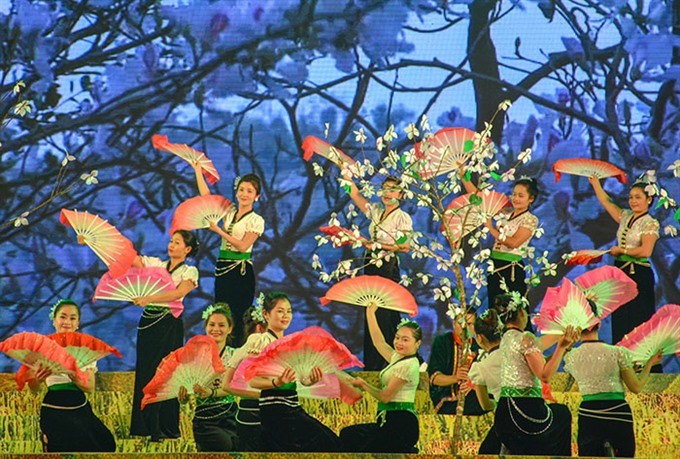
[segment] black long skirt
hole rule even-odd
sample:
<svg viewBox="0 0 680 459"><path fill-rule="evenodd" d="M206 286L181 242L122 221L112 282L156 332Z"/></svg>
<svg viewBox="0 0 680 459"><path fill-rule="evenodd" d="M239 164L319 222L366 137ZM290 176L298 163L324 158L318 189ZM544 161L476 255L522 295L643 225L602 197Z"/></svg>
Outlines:
<svg viewBox="0 0 680 459"><path fill-rule="evenodd" d="M596 400L592 401L583 401L579 407L578 428L578 448L579 456L586 456L609 457L610 453L606 445L610 446L614 453L615 457L634 457L636 447L632 412L628 403L623 400Z"/></svg>
<svg viewBox="0 0 680 459"><path fill-rule="evenodd" d="M265 451L262 435L261 421L259 407L259 400L255 399L251 399L241 398L238 403L238 409L236 417L236 425L239 442L239 451L250 452L260 452Z"/></svg>
<svg viewBox="0 0 680 459"><path fill-rule="evenodd" d="M402 410L392 410L380 412L375 423L359 424L343 428L340 433L340 438L344 452L387 453L417 453L416 445L419 439L419 425L417 416L412 411Z"/></svg>
<svg viewBox="0 0 680 459"><path fill-rule="evenodd" d="M263 438L266 450L270 452L340 452L340 440L334 432L319 421L306 413L299 405L297 392L293 390L262 390L260 398L260 412Z"/></svg>
<svg viewBox="0 0 680 459"><path fill-rule="evenodd" d="M116 448L115 440L112 434L99 418L93 412L91 406L83 392L79 390L48 390L43 400L40 412L40 428L46 439L45 452L115 452Z"/></svg>
<svg viewBox="0 0 680 459"><path fill-rule="evenodd" d="M243 314L253 303L256 283L256 279L253 267L251 262L243 260L234 260L218 259L215 268L215 302L223 302L228 304L232 313L234 320L234 327L231 333L231 345L235 347L240 347L245 340L243 326Z"/></svg>
<svg viewBox="0 0 680 459"><path fill-rule="evenodd" d="M194 438L198 452L218 452L239 451L236 421L236 402L222 403L198 406L192 423Z"/></svg>
<svg viewBox="0 0 680 459"><path fill-rule="evenodd" d="M636 282L638 290L638 295L631 301L621 306L613 312L611 317L612 331L612 344L616 344L628 333L634 328L648 320L655 313L655 292L654 294L655 283L654 274L651 268L635 264L630 264L622 269L632 280ZM614 265L620 268L626 263L617 260Z"/></svg>
<svg viewBox="0 0 680 459"><path fill-rule="evenodd" d="M522 397L501 397L499 401L495 416L494 429L498 438L509 450L511 455L544 455L571 456L571 413L566 405L556 404L546 404L542 398Z"/></svg>
<svg viewBox="0 0 680 459"><path fill-rule="evenodd" d="M158 312L145 309L139 322L136 351L137 355L130 435L151 436L154 441L165 438L179 438L180 434L179 425L179 404L176 399L150 404L146 406L144 410L140 409L143 396L143 389L153 377L162 359L170 353L183 345L183 322L181 318L176 318L168 312L161 317Z"/></svg>
<svg viewBox="0 0 680 459"><path fill-rule="evenodd" d="M370 335L365 310L364 312L364 329L363 354L364 370L369 371L379 371L385 368L388 364L376 349L373 344ZM393 342L397 327L401 320L401 314L397 311L382 308L378 308L376 312L377 321L385 339L389 343ZM400 273L399 262L396 255L391 257L389 261L384 261L380 267L370 264L365 267L363 271L365 275L375 275L387 278L396 282L400 282ZM370 252L367 252L365 258L370 259Z"/></svg>

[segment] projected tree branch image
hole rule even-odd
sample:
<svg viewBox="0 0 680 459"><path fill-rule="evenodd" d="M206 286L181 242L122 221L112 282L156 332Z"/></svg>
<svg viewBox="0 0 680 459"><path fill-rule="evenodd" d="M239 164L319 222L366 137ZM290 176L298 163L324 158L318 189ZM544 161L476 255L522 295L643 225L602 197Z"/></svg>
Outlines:
<svg viewBox="0 0 680 459"><path fill-rule="evenodd" d="M94 372L136 372L123 423L97 419L79 422L101 425L91 448L76 451L128 451L121 438L150 437L153 441L180 436L177 421L187 406L197 409L192 430L196 445L136 452L294 451L568 455L586 452L576 431L578 401L569 404L562 394L575 382L585 398L581 371L587 364L586 342L595 341L613 356L616 384L594 392L639 392L648 379L680 371L680 7L677 1L406 0L0 0L0 368L36 391L60 377L83 393L94 387ZM203 400L260 398L264 444L248 449L240 434L217 448L195 426ZM319 441L269 433L266 397L297 380L297 396L377 404L382 415L327 420L303 402L290 421ZM676 418L644 440L634 436L646 457L671 457L661 453L680 429ZM66 333L78 334L78 344L72 338L52 338L59 346L88 348L89 361L76 354L50 358L45 339ZM61 435L35 423L37 447L75 451ZM470 417L479 416L492 428L486 439L470 440ZM570 382L552 399L550 378L567 370ZM510 423L519 413L551 423L523 427ZM536 442L517 442L511 429L537 431ZM189 356L195 380L178 376ZM579 432L602 430L578 419ZM484 374L500 377L497 394ZM425 392L423 409L415 391ZM636 423L643 402L634 405Z"/></svg>

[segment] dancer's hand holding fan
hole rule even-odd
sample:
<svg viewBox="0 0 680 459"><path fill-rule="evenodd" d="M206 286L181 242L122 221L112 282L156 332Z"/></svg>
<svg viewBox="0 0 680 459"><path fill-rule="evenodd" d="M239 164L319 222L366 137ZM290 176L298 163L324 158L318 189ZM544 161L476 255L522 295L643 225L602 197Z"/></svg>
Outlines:
<svg viewBox="0 0 680 459"><path fill-rule="evenodd" d="M625 172L612 164L599 160L584 158L573 158L569 159L564 159L556 161L553 166L553 171L555 174L555 182L559 181L562 173L587 177L597 177L598 179L608 177L615 177L619 182L623 184L627 182L627 178Z"/></svg>
<svg viewBox="0 0 680 459"><path fill-rule="evenodd" d="M565 263L567 266L582 265L597 263L602 260L603 255L610 252L607 250L594 250L587 249L576 251L572 256L567 259Z"/></svg>
<svg viewBox="0 0 680 459"><path fill-rule="evenodd" d="M637 363L642 363L646 362L659 352L663 355L680 354L680 305L672 304L667 304L658 310L648 321L637 327L625 336L617 345L624 347L632 351L633 355L633 361Z"/></svg>
<svg viewBox="0 0 680 459"><path fill-rule="evenodd" d="M229 208L232 204L229 200L219 195L209 194L208 195L198 196L190 198L181 203L176 209L174 213L170 231L170 234L174 234L178 230L189 230L209 228L212 223L217 224L225 217Z"/></svg>
<svg viewBox="0 0 680 459"><path fill-rule="evenodd" d="M415 156L420 162L415 166L414 170L422 179L427 180L440 175L446 174L457 169L467 162L474 150L474 144L475 132L465 128L455 127L441 129L430 138L422 141L415 144Z"/></svg>
<svg viewBox="0 0 680 459"><path fill-rule="evenodd" d="M314 136L307 136L302 143L303 157L304 161L309 161L314 154L317 154L329 160L338 166L343 168L343 164L350 165L354 164L354 160L339 149L324 141Z"/></svg>
<svg viewBox="0 0 680 459"><path fill-rule="evenodd" d="M150 296L162 292L175 290L175 285L170 275L166 269L157 267L152 267L148 268L131 268L122 276L118 278L114 278L107 273L100 280L95 291L94 300L110 300L117 301L134 302L136 298ZM183 303L179 300L172 300L174 301L153 303L154 306L168 307L175 318L179 316L183 309Z"/></svg>
<svg viewBox="0 0 680 459"><path fill-rule="evenodd" d="M112 277L116 278L123 274L132 266L137 254L131 242L126 238L113 226L105 220L98 216L84 211L62 209L59 219L61 223L74 229L78 237L78 242L89 246L100 259L106 264Z"/></svg>
<svg viewBox="0 0 680 459"><path fill-rule="evenodd" d="M547 335L559 335L564 333L568 326L585 330L590 328L599 323L599 319L595 316L589 303L581 290L568 279L564 278L561 285L555 288L549 288L543 300L538 314L533 321L539 331Z"/></svg>
<svg viewBox="0 0 680 459"><path fill-rule="evenodd" d="M37 372L41 372L46 376L50 374L66 374L79 380L83 385L87 384L88 378L87 374L80 369L74 356L50 338L35 332L19 332L0 343L0 351L17 360ZM21 389L28 378L23 377L18 379Z"/></svg>
<svg viewBox="0 0 680 459"><path fill-rule="evenodd" d="M152 136L152 143L154 148L172 153L183 159L191 165L200 165L204 176L210 184L215 184L220 178L219 174L212 161L203 153L185 144L176 144L170 143L167 136L157 134Z"/></svg>
<svg viewBox="0 0 680 459"><path fill-rule="evenodd" d="M330 302L334 302L365 307L374 304L381 308L403 312L413 316L417 315L418 309L414 296L406 288L391 280L380 276L365 275L343 280L332 286L320 300L321 304L325 306Z"/></svg>
<svg viewBox="0 0 680 459"><path fill-rule="evenodd" d="M142 410L147 404L172 399L178 397L180 387L189 388L193 391L194 385L204 386L208 385L217 377L226 370L220 357L216 342L210 337L203 335L198 335L188 340L184 347L178 349L167 355L161 362L153 378L143 389Z"/></svg>

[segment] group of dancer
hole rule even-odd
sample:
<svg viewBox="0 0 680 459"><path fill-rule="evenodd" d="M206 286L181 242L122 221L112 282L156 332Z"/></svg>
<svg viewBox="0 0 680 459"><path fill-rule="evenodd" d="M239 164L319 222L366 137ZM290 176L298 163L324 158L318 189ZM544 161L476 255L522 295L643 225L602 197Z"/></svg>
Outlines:
<svg viewBox="0 0 680 459"><path fill-rule="evenodd" d="M367 370L381 370L379 388L357 377L350 384L379 401L375 423L346 427L337 433L303 411L298 401L297 384L314 385L324 376L318 367L303 379L290 368L279 374L257 374L246 389L231 386L237 369L247 358L256 356L269 344L282 337L293 317L292 305L286 293L270 292L254 307L256 281L251 256L253 246L265 230L265 220L253 210L262 190L260 178L250 173L237 181L236 200L221 225L210 223L210 229L222 238L215 270L215 303L203 312L205 334L214 339L227 371L209 385L181 389L177 399L151 404L141 410L142 393L163 358L184 344L183 319L154 304L182 299L198 286L199 271L185 261L197 252L199 243L191 231L175 230L168 245L168 260L138 255L134 267L162 267L170 273L176 289L133 300L144 309L138 327L134 393L130 435L149 437L153 441L179 437L179 404L197 394L193 431L198 451L332 451L409 453L417 451L419 425L414 402L419 380L418 350L422 343L422 331L416 322L402 320L399 313L369 305L365 312L364 361ZM596 330L567 329L546 361L543 356L544 349L529 329L529 308L522 255L538 226L538 219L529 210L540 194L535 179L522 178L514 184L511 200L513 206L502 231L488 221L489 234L496 239L492 254L495 268L488 279L488 309L483 315L467 314L468 325L456 324L455 331L435 338L428 368L434 406L440 414L454 413L456 402L470 387L481 412L496 409L494 426L483 443L479 453L499 453L502 447L512 454L571 454L571 415L565 406L545 403L540 383L549 381L567 352L580 338L584 343L566 355L566 368L577 380L584 396L579 412L579 453L595 455L606 442L622 454L634 453L631 412L624 399L623 384L635 393L643 385L656 356L637 377L627 351L599 342ZM630 210L617 207L603 189L597 178L589 178L598 200L619 225L618 244L610 249L618 266L637 283L640 295L613 314L614 342L654 313L654 278L648 259L659 236L659 222L647 214L652 201L642 182L634 184L629 195ZM95 416L83 392L94 390L94 379L83 385L70 375L51 375L48 369L33 370L31 388L37 390L44 382L48 389L41 410L41 428L46 451L115 451L113 436ZM363 273L400 281L399 254L410 251L411 217L399 206L403 191L399 178L389 176L381 183L380 202L370 203L346 174L350 184L349 196L370 220ZM68 313L73 331L81 315L76 303L66 299L54 308L56 331L64 330L61 317ZM470 367L456 353L471 336L464 330L473 328L480 356ZM194 167L200 195L211 194L198 163ZM460 175L467 192L475 192L475 185ZM69 438L64 425L78 425ZM371 263L378 256L383 263Z"/></svg>

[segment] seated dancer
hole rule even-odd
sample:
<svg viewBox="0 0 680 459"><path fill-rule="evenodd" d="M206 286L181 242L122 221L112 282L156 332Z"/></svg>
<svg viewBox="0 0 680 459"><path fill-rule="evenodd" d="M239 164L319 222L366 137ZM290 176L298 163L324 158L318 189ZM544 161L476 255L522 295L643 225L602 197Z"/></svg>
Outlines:
<svg viewBox="0 0 680 459"><path fill-rule="evenodd" d="M296 389L295 372L292 368L287 368L280 375L258 374L250 382L251 386L261 390L259 402L263 441L268 452L330 452L339 450L339 439L335 433L316 419L307 414L300 406ZM261 335L271 342L283 336L292 319L292 308L287 295L281 292L273 292L265 296L263 303L264 316L268 324L267 332ZM324 376L319 368L315 366L309 376L308 386L316 383Z"/></svg>
<svg viewBox="0 0 680 459"><path fill-rule="evenodd" d="M412 218L400 208L399 202L402 197L401 181L397 177L389 176L384 180L380 191L381 203L371 203L363 197L348 173L343 171L343 174L350 184L350 196L359 209L370 219L369 232L371 237L367 244L364 260L365 265L363 271L364 275L378 275L399 282L401 278L398 253L407 253L410 249L409 237L412 231ZM364 348L363 359L365 371L381 370L387 363L373 345L368 330L367 318L364 322ZM380 308L376 314L377 319L381 332L388 342L393 340L396 328L401 319L399 312L384 308ZM377 256L382 256L382 264L378 266L370 261ZM375 251L372 247L373 243L379 243L380 249Z"/></svg>
<svg viewBox="0 0 680 459"><path fill-rule="evenodd" d="M566 350L578 340L578 331L569 326L559 340L554 354L546 361L543 356L534 335L530 332L524 331L529 318L528 301L518 291L496 296L495 308L506 325L506 330L502 337L499 351L501 355L501 392L496 411L494 429L501 443L509 449L509 454L520 455L546 455L571 456L571 415L567 406L558 404L547 405L542 397L540 380L547 382L556 371Z"/></svg>
<svg viewBox="0 0 680 459"><path fill-rule="evenodd" d="M353 385L367 392L378 400L378 412L374 423L346 427L339 433L343 448L347 452L394 453L417 453L416 445L419 439L419 424L415 409L415 396L420 376L417 354L422 338L422 330L416 322L405 320L398 326L393 342L394 348L387 344L376 319L376 304L366 308L370 335L376 348L390 364L380 372L381 388L373 387L361 378L354 380Z"/></svg>
<svg viewBox="0 0 680 459"><path fill-rule="evenodd" d="M38 393L43 385L47 385L47 392L43 399L40 412L40 427L42 434L43 448L45 452L115 452L116 444L112 433L94 413L85 393L93 393L95 389L95 373L97 369L96 361L80 369L88 375L86 385L71 374L52 374L48 368L30 369L28 383L32 392ZM74 332L78 329L80 321L80 307L71 299L61 299L51 308L50 317L57 333Z"/></svg>
<svg viewBox="0 0 680 459"><path fill-rule="evenodd" d="M500 379L501 365L501 354L498 350L500 345L503 325L500 321L495 310L491 309L484 312L481 316L477 317L474 324L475 334L475 339L483 351L478 361L473 362L468 374L470 380L474 387L475 394L482 409L486 411L495 410L496 402L500 399L501 385ZM487 454L492 455L500 454L502 446L492 426L480 446L478 454L483 455Z"/></svg>
<svg viewBox="0 0 680 459"><path fill-rule="evenodd" d="M236 427L239 451L250 452L265 451L262 435L259 407L260 390L235 389L231 384L235 373L238 367L246 358L258 355L261 351L271 340L271 335L267 334L267 322L264 316L262 305L248 307L243 316L243 328L246 339L245 345L235 350L226 365L227 369L223 378L222 389L239 397L236 418ZM260 294L263 300L264 295Z"/></svg>
<svg viewBox="0 0 680 459"><path fill-rule="evenodd" d="M437 414L455 414L461 382L467 380L468 364L474 358L478 348L476 344L472 342L470 331L474 325L475 313L467 313L465 317L467 328L454 319L453 331L440 334L434 337L427 369L429 376L429 394ZM478 415L483 413L474 393L469 392L466 396L464 415ZM462 362L462 358L464 343L470 346L467 360Z"/></svg>
<svg viewBox="0 0 680 459"><path fill-rule="evenodd" d="M583 399L578 409L578 456L634 457L636 448L633 417L629 404L625 401L624 384L632 393L639 393L647 380L653 365L660 363L662 356L660 352L647 362L641 374L637 375L634 371L631 352L625 348L606 344L598 338L599 323L590 329L582 332L582 344L566 354L564 370L573 376L577 383Z"/></svg>
<svg viewBox="0 0 680 459"><path fill-rule="evenodd" d="M192 424L194 438L198 452L215 452L238 451L238 440L236 426L236 407L234 396L221 388L222 379L221 377L214 380L208 387L198 384L194 384L193 391L197 396L196 408ZM233 327L233 319L228 305L224 303L208 306L202 315L206 335L214 339L217 345L221 359L226 364L235 350L226 344ZM178 398L181 403L186 403L189 398L187 388L180 386Z"/></svg>

